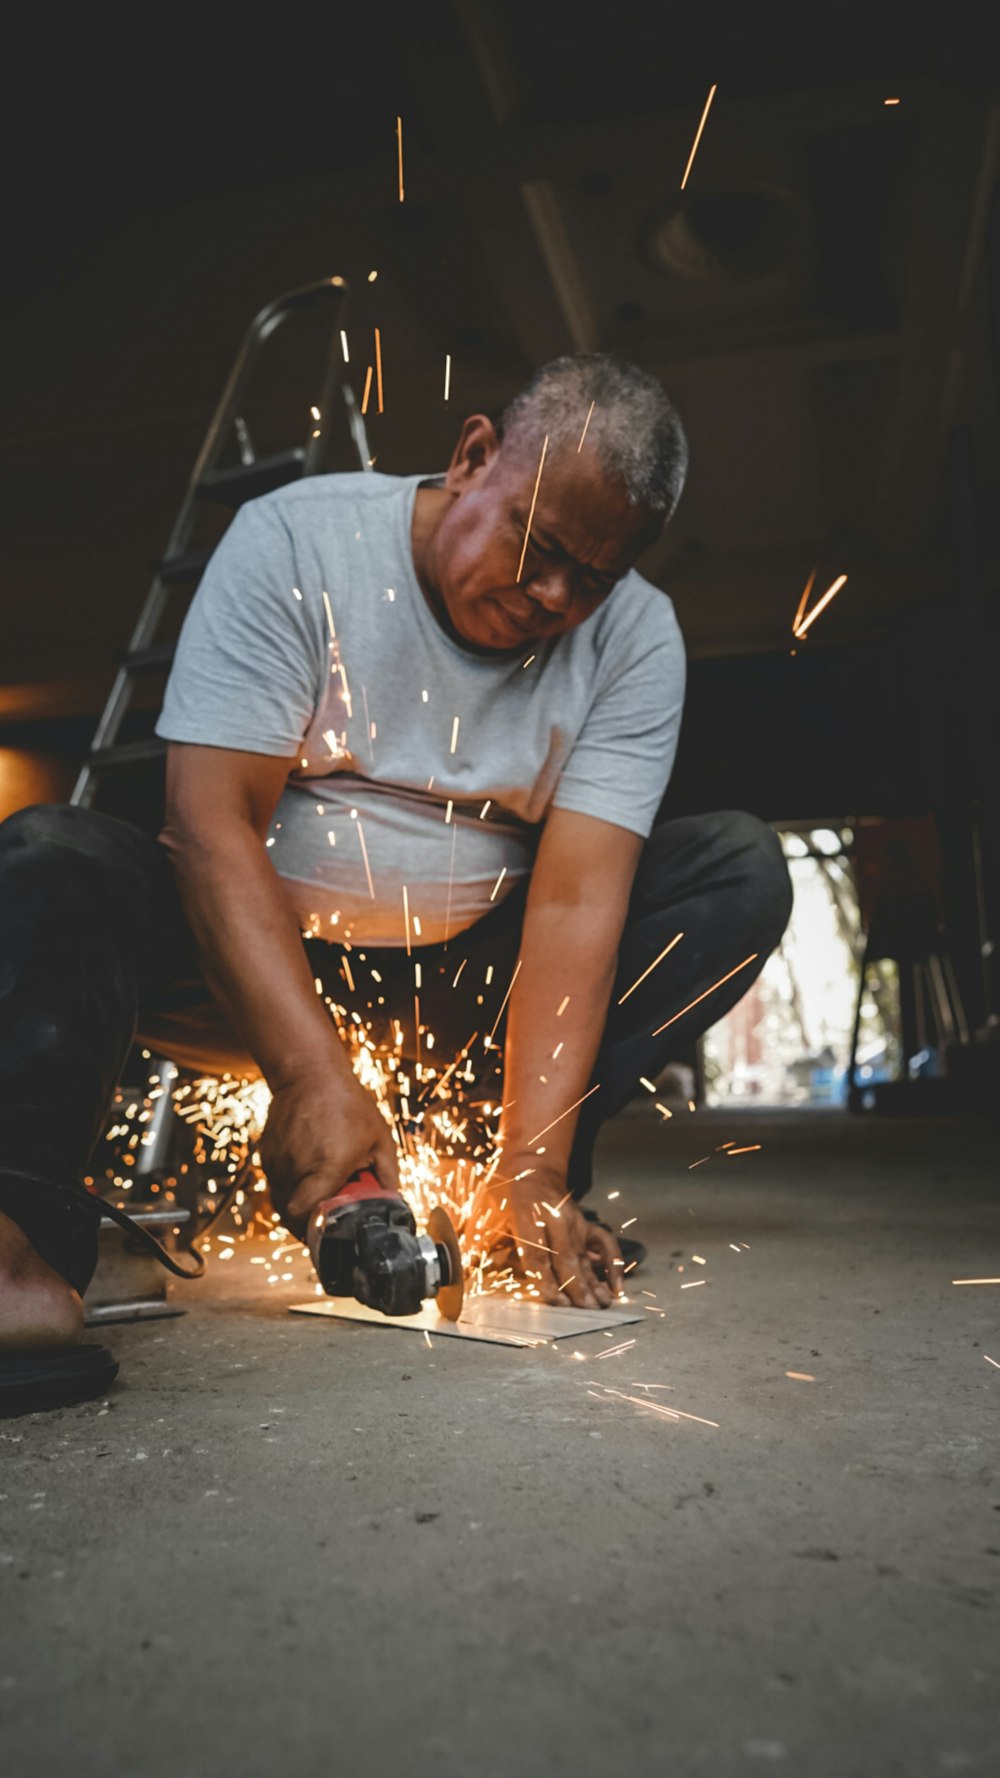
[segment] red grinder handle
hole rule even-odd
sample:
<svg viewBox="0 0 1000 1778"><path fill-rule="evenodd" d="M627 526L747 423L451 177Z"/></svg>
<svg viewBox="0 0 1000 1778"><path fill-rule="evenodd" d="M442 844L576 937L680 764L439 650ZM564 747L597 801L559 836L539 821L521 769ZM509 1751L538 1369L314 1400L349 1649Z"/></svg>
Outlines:
<svg viewBox="0 0 1000 1778"><path fill-rule="evenodd" d="M339 1208L350 1203L377 1197L397 1202L401 1201L399 1193L385 1189L375 1173L370 1168L364 1168L353 1174L339 1191L315 1207L311 1217L313 1221L323 1219L334 1207Z"/></svg>

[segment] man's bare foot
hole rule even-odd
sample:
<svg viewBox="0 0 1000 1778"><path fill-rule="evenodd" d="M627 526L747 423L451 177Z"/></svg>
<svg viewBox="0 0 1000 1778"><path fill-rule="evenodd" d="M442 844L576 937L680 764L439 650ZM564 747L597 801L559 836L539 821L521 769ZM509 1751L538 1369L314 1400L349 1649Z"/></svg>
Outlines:
<svg viewBox="0 0 1000 1778"><path fill-rule="evenodd" d="M80 1296L59 1274L42 1260L17 1224L0 1212L0 1354L67 1347L80 1343L83 1334L84 1312Z"/></svg>

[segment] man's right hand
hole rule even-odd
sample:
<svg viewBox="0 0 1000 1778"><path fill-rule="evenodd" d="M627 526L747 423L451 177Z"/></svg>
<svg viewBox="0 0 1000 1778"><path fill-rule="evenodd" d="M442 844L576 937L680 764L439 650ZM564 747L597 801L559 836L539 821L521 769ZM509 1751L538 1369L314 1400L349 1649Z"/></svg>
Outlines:
<svg viewBox="0 0 1000 1778"><path fill-rule="evenodd" d="M398 1190L397 1156L392 1130L372 1097L353 1074L327 1068L301 1075L275 1089L259 1150L275 1208L292 1234L304 1240L310 1212L320 1203L336 1194L356 1172L367 1167L375 1172L384 1189Z"/></svg>

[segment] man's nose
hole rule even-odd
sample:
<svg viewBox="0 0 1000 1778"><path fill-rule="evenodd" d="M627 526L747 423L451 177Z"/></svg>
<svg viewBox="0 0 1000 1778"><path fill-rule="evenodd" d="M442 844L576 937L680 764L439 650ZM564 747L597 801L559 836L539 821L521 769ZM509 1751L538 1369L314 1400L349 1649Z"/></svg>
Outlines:
<svg viewBox="0 0 1000 1778"><path fill-rule="evenodd" d="M550 616L563 616L569 609L573 597L572 571L567 568L548 566L532 577L531 594Z"/></svg>

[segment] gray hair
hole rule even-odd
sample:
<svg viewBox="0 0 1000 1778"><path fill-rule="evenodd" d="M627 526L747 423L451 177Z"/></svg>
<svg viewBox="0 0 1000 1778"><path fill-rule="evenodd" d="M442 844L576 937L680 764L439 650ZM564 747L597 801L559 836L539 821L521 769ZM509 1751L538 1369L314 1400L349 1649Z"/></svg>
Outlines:
<svg viewBox="0 0 1000 1778"><path fill-rule="evenodd" d="M501 439L538 443L547 433L551 445L571 438L578 444L588 417L587 438L606 472L624 484L629 501L670 517L681 495L688 464L688 446L681 420L658 380L632 364L606 353L558 357L541 367L501 414L496 430Z"/></svg>

